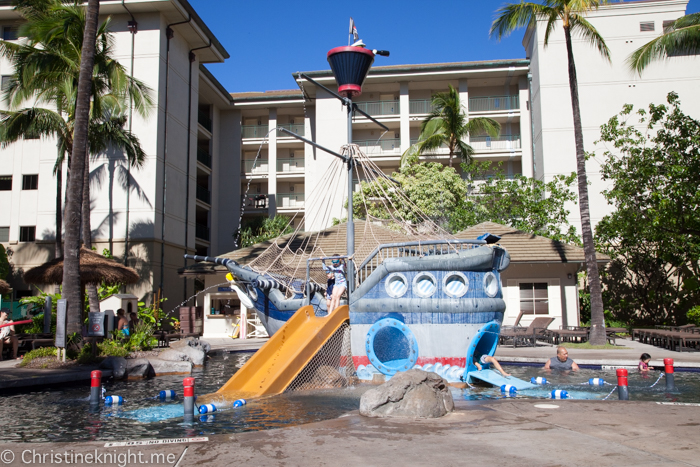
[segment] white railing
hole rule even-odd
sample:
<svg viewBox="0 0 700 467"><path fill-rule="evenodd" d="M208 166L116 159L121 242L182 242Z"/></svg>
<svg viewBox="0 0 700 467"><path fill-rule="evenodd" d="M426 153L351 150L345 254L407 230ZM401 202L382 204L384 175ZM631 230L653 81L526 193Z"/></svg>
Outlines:
<svg viewBox="0 0 700 467"><path fill-rule="evenodd" d="M268 159L258 159L257 161L251 160L243 160L244 169L244 173L249 174L267 174L269 171L269 166Z"/></svg>
<svg viewBox="0 0 700 467"><path fill-rule="evenodd" d="M268 125L242 125L242 138L263 138L268 133L269 129Z"/></svg>
<svg viewBox="0 0 700 467"><path fill-rule="evenodd" d="M399 115L400 111L399 100L392 100L390 101L373 101L355 102L355 103L359 109L372 116ZM362 117L361 115L357 115L357 117Z"/></svg>
<svg viewBox="0 0 700 467"><path fill-rule="evenodd" d="M368 155L391 154L401 154L400 145L400 139L392 138L393 139L369 140L353 141L353 143L357 144L364 153Z"/></svg>
<svg viewBox="0 0 700 467"><path fill-rule="evenodd" d="M278 193L276 198L277 202L277 208L304 208L305 202L304 193Z"/></svg>
<svg viewBox="0 0 700 467"><path fill-rule="evenodd" d="M496 137L484 136L474 136L470 137L469 145L476 151L487 151L510 150L516 150L521 149L521 142L520 135L500 135Z"/></svg>
<svg viewBox="0 0 700 467"><path fill-rule="evenodd" d="M283 128L292 132L300 136L305 136L305 124L293 124L278 124L276 128ZM278 132L278 137L283 137L281 138L287 137L292 138L291 136L283 132Z"/></svg>
<svg viewBox="0 0 700 467"><path fill-rule="evenodd" d="M285 159L277 159L277 172L290 173L303 173L305 169L304 158L287 158Z"/></svg>
<svg viewBox="0 0 700 467"><path fill-rule="evenodd" d="M492 96L470 97L469 100L469 112L481 112L498 111L519 109L520 107L518 95L513 95L509 96Z"/></svg>

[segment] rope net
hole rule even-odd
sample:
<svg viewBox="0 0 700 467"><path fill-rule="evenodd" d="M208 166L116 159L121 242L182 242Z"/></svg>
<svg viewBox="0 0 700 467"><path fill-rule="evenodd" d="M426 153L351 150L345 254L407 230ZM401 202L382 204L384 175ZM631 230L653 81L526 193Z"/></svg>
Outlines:
<svg viewBox="0 0 700 467"><path fill-rule="evenodd" d="M350 339L350 325L346 322L337 330L287 388L285 392L313 390L322 389L341 388L353 385L356 380L356 374L352 359Z"/></svg>
<svg viewBox="0 0 700 467"><path fill-rule="evenodd" d="M347 169L345 163L335 157L324 174L318 179L325 181L316 185L306 200L319 201L310 214L299 211L291 215L285 231L295 222L296 226L292 233L278 237L268 248L257 254L246 266L259 273L270 276L286 287L281 288L288 298L304 292L307 262L308 258L342 255L347 251L346 235L347 223L342 223L318 232L302 232L305 225L331 225L333 221L332 214L340 203L347 211L347 189L344 196L336 187L347 185ZM381 168L354 144L342 146L341 154L354 160L356 177L362 182L362 189L353 196L354 212L364 218L355 221L355 246L354 263L355 269L382 244L415 241L454 239L439 223L422 212L399 186L389 179ZM326 276L319 261L310 264L310 280L323 290L326 285Z"/></svg>

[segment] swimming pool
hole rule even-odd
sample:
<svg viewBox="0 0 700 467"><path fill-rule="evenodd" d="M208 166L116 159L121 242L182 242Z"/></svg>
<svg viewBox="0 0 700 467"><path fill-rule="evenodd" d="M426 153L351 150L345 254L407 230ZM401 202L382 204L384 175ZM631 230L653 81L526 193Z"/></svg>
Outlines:
<svg viewBox="0 0 700 467"><path fill-rule="evenodd" d="M88 397L90 390L89 385L43 390L29 393L4 395L0 397L0 410L4 414L2 443L31 442L100 441L113 441L200 436L277 428L337 418L344 413L358 409L361 395L373 386L368 385L336 390L290 393L249 402L245 407L218 412L211 415L196 417L193 425L182 424L181 400L173 402L162 402L156 398L160 390L172 389L181 395L183 376L164 376L149 380L133 381L105 381L106 395L120 395L126 399L123 406L103 407L96 413L89 413ZM511 397L520 398L548 398L552 389L568 390L573 399L601 399L613 389L616 379L614 370L583 370L569 374L545 373L541 368L504 365L505 369L516 377L529 381L532 376L545 376L551 383L545 386L523 391ZM629 382L630 401L680 402L700 402L700 373L676 373L675 380L679 393L666 394L663 378L654 388L649 388L659 374L654 372L647 378L641 377L637 371L630 371ZM216 355L209 360L205 368L195 369L192 376L196 377L196 394L215 392L249 359L250 353ZM499 399L504 397L499 388L487 387L475 387L471 389L452 389L455 400ZM168 407L181 415L177 418L145 423L132 415L157 408ZM612 384L600 387L579 384L600 376ZM614 391L609 400L616 400L618 394Z"/></svg>

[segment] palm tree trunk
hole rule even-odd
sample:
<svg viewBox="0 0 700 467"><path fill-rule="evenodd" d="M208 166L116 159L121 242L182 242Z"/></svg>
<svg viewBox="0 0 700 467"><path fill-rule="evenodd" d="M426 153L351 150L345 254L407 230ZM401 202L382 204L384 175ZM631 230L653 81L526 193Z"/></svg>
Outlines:
<svg viewBox="0 0 700 467"><path fill-rule="evenodd" d="M92 249L91 237L90 196L89 173L89 151L86 150L86 158L83 175L82 219L82 233L84 246L89 249ZM99 296L97 290L97 286L94 284L87 284L86 289L88 297L89 309L94 312L100 311L99 304Z"/></svg>
<svg viewBox="0 0 700 467"><path fill-rule="evenodd" d="M55 258L63 257L62 238L62 210L63 206L62 199L62 164L57 167L56 176L57 182L55 223L56 223L55 246Z"/></svg>
<svg viewBox="0 0 700 467"><path fill-rule="evenodd" d="M601 283L598 268L590 218L590 213L584 150L577 79L570 31L569 27L564 27L568 57L568 70L573 113L577 168L577 178L579 194L579 202L585 258L590 286L591 318L591 327L589 340L592 345L605 345L606 337Z"/></svg>
<svg viewBox="0 0 700 467"><path fill-rule="evenodd" d="M84 172L87 159L87 145L92 77L94 62L96 34L99 12L99 0L88 0L85 30L81 52L81 60L76 104L73 147L70 170L73 175L68 185L68 198L66 206L66 223L63 280L63 296L68 302L67 324L66 328L67 333L80 332L82 323L80 265L80 235L81 211L84 177L80 176Z"/></svg>

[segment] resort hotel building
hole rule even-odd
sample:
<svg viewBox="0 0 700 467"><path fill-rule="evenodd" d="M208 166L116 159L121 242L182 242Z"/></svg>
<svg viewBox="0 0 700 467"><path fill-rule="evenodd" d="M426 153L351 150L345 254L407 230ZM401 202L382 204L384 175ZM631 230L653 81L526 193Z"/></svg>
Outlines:
<svg viewBox="0 0 700 467"><path fill-rule="evenodd" d="M138 269L144 281L130 291L147 300L159 287L174 306L202 286L216 283L190 269L183 259L183 253L217 256L232 253L241 217L286 215L307 232L329 228L331 218L345 218L346 189L344 183L330 184L323 176L335 158L274 128L285 128L337 152L347 141L347 115L336 99L296 74L290 74L290 89L257 92L224 89L204 64L225 61L229 55L186 0L101 1L101 14L112 16L116 57L132 74L152 87L155 105L147 119L134 114L128 125L138 136L148 156L143 168L128 170L123 155L112 152L92 156L91 182L93 242L99 251L108 247L117 258ZM456 88L469 117L490 117L501 123L501 136L472 135L467 142L475 149L475 160L499 162L506 176L520 174L546 181L577 170L563 28L556 29L545 48L542 24L524 32L525 58L471 62L466 51L463 62L373 66L355 103L390 129L386 133L359 113L352 121L352 140L387 174L397 171L402 153L418 139L421 122L431 109L431 94ZM602 124L628 104L640 107L663 103L671 90L679 94L685 112L700 119L700 59L695 56L676 57L651 65L641 77L628 70L625 60L637 48L662 33L664 26L685 14L688 0L646 0L610 3L587 17L602 35L611 51L610 63L582 38L573 37L586 150L600 156L602 148L595 145ZM51 259L54 255L56 179L52 173L56 158L55 140L27 140L0 149L0 242L12 250L15 270L25 270ZM522 311L517 295L522 283L545 288L548 308L536 308L556 318L555 325L578 324L576 273L584 257L570 250L569 258L523 254L513 277L504 278L504 292L509 294L506 324ZM611 210L601 193L606 187L599 173L601 158L593 157L587 163L592 220L596 223ZM18 17L8 2L0 2L0 22L5 40L15 40ZM331 90L337 86L330 70L304 72ZM10 279L17 297L34 293L17 275ZM437 150L421 159L448 164L447 150ZM319 214L320 199L336 199L329 216ZM0 61L2 80L11 79L12 69L6 61ZM570 222L579 225L578 205L570 205ZM238 307L234 294L221 296Z"/></svg>

